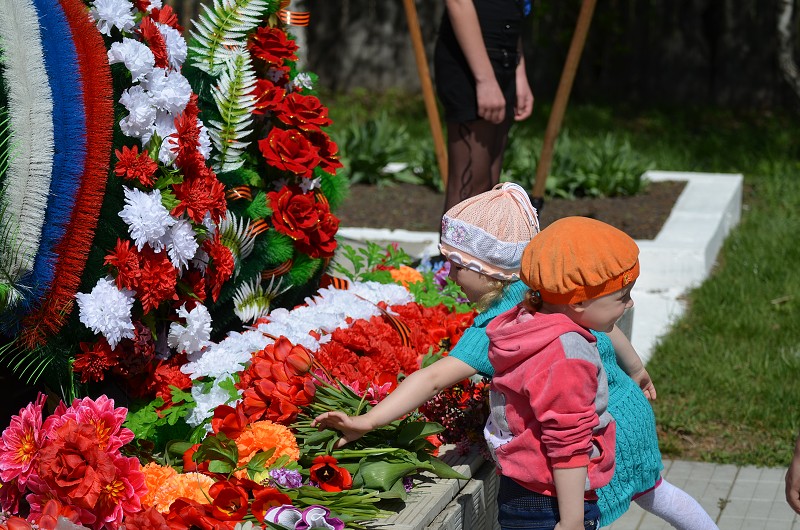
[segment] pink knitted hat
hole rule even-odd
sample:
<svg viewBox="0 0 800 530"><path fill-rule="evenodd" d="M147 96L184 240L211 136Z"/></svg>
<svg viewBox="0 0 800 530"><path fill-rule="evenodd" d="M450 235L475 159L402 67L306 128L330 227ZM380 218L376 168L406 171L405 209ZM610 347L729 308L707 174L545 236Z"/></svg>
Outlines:
<svg viewBox="0 0 800 530"><path fill-rule="evenodd" d="M439 250L446 258L463 267L502 280L518 279L521 258L524 248L539 231L538 216L524 189L515 183L503 183L496 186L491 190L460 202L443 215Z"/></svg>

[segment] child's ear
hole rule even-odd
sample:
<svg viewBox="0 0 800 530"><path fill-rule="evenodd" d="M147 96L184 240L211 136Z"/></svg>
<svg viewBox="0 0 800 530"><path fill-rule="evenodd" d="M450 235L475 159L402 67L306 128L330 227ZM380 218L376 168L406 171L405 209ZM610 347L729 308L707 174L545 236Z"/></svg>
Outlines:
<svg viewBox="0 0 800 530"><path fill-rule="evenodd" d="M578 313L579 313L583 312L586 308L586 304L587 305L585 301L581 301L581 302L569 304L568 305L572 310Z"/></svg>

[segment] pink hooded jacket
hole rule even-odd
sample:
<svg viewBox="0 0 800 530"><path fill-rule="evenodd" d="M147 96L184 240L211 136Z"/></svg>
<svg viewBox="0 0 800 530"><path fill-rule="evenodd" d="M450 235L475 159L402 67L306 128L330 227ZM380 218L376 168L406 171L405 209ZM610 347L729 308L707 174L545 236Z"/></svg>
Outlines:
<svg viewBox="0 0 800 530"><path fill-rule="evenodd" d="M531 490L546 495L556 496L553 474L553 468L572 468L588 466L585 499L596 499L594 490L607 484L613 475L615 456L615 424L607 409L608 395L607 378L592 334L562 314L531 314L520 305L497 316L486 328L490 340L489 359L495 370L490 393L491 415L485 431L486 438L496 457L499 472Z"/></svg>

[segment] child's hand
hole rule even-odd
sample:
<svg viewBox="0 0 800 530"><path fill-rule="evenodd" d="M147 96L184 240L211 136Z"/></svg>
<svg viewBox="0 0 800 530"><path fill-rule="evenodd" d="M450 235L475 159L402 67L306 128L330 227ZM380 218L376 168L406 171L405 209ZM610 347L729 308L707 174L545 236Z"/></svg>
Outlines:
<svg viewBox="0 0 800 530"><path fill-rule="evenodd" d="M348 443L357 440L373 428L368 421L362 416L355 416L351 417L340 411L325 412L313 419L311 425L318 427L319 430L326 429L332 429L341 432L342 436L336 443L335 448L340 448Z"/></svg>
<svg viewBox="0 0 800 530"><path fill-rule="evenodd" d="M643 366L640 370L630 376L642 390L648 400L655 400L657 396L656 390L648 372Z"/></svg>

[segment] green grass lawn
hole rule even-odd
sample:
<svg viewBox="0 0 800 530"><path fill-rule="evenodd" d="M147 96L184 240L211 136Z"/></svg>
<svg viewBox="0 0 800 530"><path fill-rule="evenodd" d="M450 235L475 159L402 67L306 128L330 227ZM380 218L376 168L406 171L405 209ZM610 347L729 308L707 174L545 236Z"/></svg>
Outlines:
<svg viewBox="0 0 800 530"><path fill-rule="evenodd" d="M654 406L660 431L660 442L664 456L727 463L778 466L787 466L800 421L800 266L800 121L796 112L737 112L714 109L630 109L574 104L568 109L562 130L568 131L562 144L574 145L556 156L552 173L576 171L570 164L587 145L608 159L607 149L616 150L612 168L643 167L664 170L743 173L745 184L741 221L726 240L711 276L699 287L686 294L687 311L653 352L648 368L656 384L659 397ZM421 99L400 95L362 94L355 98L334 97L327 100L336 123L364 120L379 110L405 129L415 142L432 143ZM519 181L535 167L550 106L538 102L533 118L512 128L512 145L505 166L511 177Z"/></svg>

